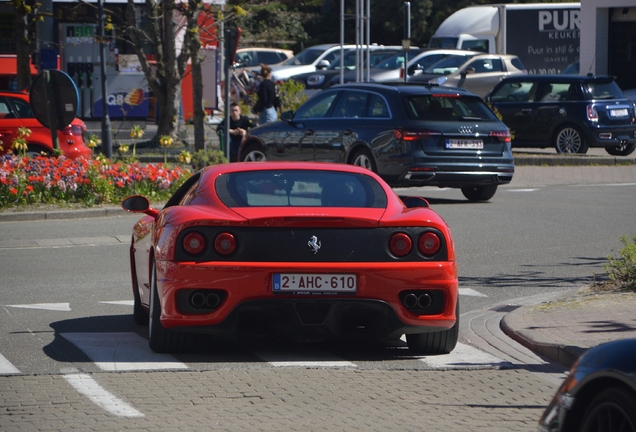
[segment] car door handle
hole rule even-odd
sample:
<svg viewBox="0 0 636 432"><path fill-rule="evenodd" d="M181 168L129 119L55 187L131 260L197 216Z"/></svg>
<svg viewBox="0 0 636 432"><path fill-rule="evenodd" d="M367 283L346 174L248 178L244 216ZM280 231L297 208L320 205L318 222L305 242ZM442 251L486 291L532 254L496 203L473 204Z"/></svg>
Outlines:
<svg viewBox="0 0 636 432"><path fill-rule="evenodd" d="M304 132L305 136L310 136L314 135L314 131L311 129L309 129Z"/></svg>

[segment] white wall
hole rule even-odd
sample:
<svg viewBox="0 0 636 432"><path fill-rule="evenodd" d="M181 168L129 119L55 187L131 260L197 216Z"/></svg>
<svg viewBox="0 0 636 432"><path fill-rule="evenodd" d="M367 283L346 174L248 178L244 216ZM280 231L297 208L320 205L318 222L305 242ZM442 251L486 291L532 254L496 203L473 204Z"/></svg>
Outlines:
<svg viewBox="0 0 636 432"><path fill-rule="evenodd" d="M636 7L636 0L581 0L581 28L580 45L581 49L580 58L580 70L581 74L586 74L589 72L596 74L606 74L608 61L607 57L608 37L608 17L610 8L623 7Z"/></svg>

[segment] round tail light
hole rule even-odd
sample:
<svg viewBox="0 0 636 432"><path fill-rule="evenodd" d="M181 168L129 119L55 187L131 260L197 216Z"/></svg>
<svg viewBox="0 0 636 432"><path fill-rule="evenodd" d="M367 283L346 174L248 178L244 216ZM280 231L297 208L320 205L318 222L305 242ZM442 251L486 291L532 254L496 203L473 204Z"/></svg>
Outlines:
<svg viewBox="0 0 636 432"><path fill-rule="evenodd" d="M441 246L441 241L437 234L432 232L428 232L422 235L421 235L418 241L418 250L424 255L428 256L433 255L438 252Z"/></svg>
<svg viewBox="0 0 636 432"><path fill-rule="evenodd" d="M396 233L391 237L389 245L390 250L392 254L398 257L402 257L407 255L411 251L412 247L412 241L408 235L404 233Z"/></svg>
<svg viewBox="0 0 636 432"><path fill-rule="evenodd" d="M183 243L183 247L188 253L193 254L198 254L204 249L205 245L205 238L200 234L196 232L192 232L187 234L184 238Z"/></svg>
<svg viewBox="0 0 636 432"><path fill-rule="evenodd" d="M232 253L236 248L236 239L232 234L228 233L221 233L216 237L214 245L216 252L221 255L228 255Z"/></svg>

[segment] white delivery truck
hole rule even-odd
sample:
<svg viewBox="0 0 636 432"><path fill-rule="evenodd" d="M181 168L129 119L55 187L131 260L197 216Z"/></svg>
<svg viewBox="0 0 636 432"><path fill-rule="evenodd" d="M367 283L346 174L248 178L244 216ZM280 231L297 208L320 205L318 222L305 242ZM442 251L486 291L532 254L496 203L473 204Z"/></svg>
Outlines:
<svg viewBox="0 0 636 432"><path fill-rule="evenodd" d="M580 44L580 3L535 3L533 4L498 4L466 7L450 15L439 27L430 40L429 47L482 51L489 53L513 54L519 57L530 74L560 73L570 64L579 60Z"/></svg>

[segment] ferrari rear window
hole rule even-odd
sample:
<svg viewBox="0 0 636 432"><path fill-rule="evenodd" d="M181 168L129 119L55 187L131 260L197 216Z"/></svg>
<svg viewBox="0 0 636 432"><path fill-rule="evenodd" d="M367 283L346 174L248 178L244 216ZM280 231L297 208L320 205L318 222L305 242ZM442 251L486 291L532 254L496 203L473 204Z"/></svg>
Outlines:
<svg viewBox="0 0 636 432"><path fill-rule="evenodd" d="M284 206L307 207L344 207L367 208L386 208L386 196L382 188L375 179L362 174L331 171L270 170L264 171L255 171L232 173L221 176L217 179L216 186L218 197L229 207L279 207Z"/></svg>

